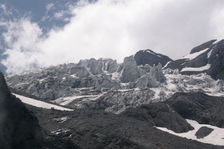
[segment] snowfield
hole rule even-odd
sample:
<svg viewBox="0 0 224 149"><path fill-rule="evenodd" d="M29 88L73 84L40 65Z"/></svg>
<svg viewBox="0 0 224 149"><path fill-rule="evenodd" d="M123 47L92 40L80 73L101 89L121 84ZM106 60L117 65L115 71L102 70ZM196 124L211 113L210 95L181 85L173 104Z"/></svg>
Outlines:
<svg viewBox="0 0 224 149"><path fill-rule="evenodd" d="M200 55L206 52L206 50L207 52L209 48L205 48L207 49L201 50L201 51L190 54L183 57L185 59L192 60L199 56Z"/></svg>
<svg viewBox="0 0 224 149"><path fill-rule="evenodd" d="M72 109L66 108L56 105L48 103L38 100L31 98L16 94L13 94L18 98L24 103L35 107L47 109L53 109L63 111L73 111Z"/></svg>
<svg viewBox="0 0 224 149"><path fill-rule="evenodd" d="M192 71L196 72L200 72L210 69L211 65L212 64L207 64L207 65L200 67L186 67L181 70L181 72L186 72L189 71L187 72L191 71L192 73Z"/></svg>
<svg viewBox="0 0 224 149"><path fill-rule="evenodd" d="M181 137L198 141L203 143L207 143L210 144L223 146L224 144L224 128L221 128L210 125L204 124L200 124L196 121L192 120L187 120L187 122L195 129L190 131L189 131L185 133L176 133L171 130L170 130L166 128L160 127L156 127L156 128L165 132L167 132L174 135ZM201 127L207 127L213 129L213 131L207 136L203 138L199 139L197 138L195 134Z"/></svg>

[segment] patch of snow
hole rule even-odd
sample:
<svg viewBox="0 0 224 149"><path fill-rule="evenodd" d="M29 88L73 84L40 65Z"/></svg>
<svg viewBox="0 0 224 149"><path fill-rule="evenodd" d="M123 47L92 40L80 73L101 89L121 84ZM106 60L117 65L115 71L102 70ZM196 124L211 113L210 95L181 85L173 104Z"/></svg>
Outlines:
<svg viewBox="0 0 224 149"><path fill-rule="evenodd" d="M51 131L52 134L57 135L69 133L71 130L66 128L61 128L63 129L54 130L56 131Z"/></svg>
<svg viewBox="0 0 224 149"><path fill-rule="evenodd" d="M63 111L73 111L73 109L71 109L67 108L52 104L44 102L45 101L42 101L31 98L16 94L14 94L16 97L20 99L23 103L34 106L35 107L47 109L53 109Z"/></svg>
<svg viewBox="0 0 224 149"><path fill-rule="evenodd" d="M191 71L200 72L210 69L211 65L212 64L207 64L207 65L200 67L186 67L181 70L181 72L184 72L189 71L187 72Z"/></svg>
<svg viewBox="0 0 224 149"><path fill-rule="evenodd" d="M172 62L170 61L166 63L166 65L161 69L164 69Z"/></svg>
<svg viewBox="0 0 224 149"><path fill-rule="evenodd" d="M183 57L185 59L192 60L199 56L200 55L206 52L209 48L205 48L207 49L201 50L201 51L190 54Z"/></svg>
<svg viewBox="0 0 224 149"><path fill-rule="evenodd" d="M169 133L180 137L195 140L203 143L207 143L210 144L223 146L224 144L224 128L220 128L215 126L204 124L200 124L196 121L192 120L187 120L187 122L195 129L184 133L176 133L171 130L168 129L163 127L155 127L158 129ZM207 127L213 129L213 130L209 135L204 137L205 138L198 139L196 136L196 132L202 127Z"/></svg>
<svg viewBox="0 0 224 149"><path fill-rule="evenodd" d="M69 76L73 77L71 78L79 78L74 74L73 74Z"/></svg>
<svg viewBox="0 0 224 149"><path fill-rule="evenodd" d="M143 50L145 51L156 56L160 57L162 56L150 50Z"/></svg>
<svg viewBox="0 0 224 149"><path fill-rule="evenodd" d="M114 72L113 74L112 72L112 76L111 79L117 81L118 81L120 77L120 73L116 72Z"/></svg>
<svg viewBox="0 0 224 149"><path fill-rule="evenodd" d="M207 56L207 58L210 58L211 54L213 50L212 48L208 53Z"/></svg>
<svg viewBox="0 0 224 149"><path fill-rule="evenodd" d="M131 90L134 90L132 89L120 89L117 91L122 92L127 92Z"/></svg>
<svg viewBox="0 0 224 149"><path fill-rule="evenodd" d="M213 42L213 45L218 43L220 40L215 40L217 41Z"/></svg>

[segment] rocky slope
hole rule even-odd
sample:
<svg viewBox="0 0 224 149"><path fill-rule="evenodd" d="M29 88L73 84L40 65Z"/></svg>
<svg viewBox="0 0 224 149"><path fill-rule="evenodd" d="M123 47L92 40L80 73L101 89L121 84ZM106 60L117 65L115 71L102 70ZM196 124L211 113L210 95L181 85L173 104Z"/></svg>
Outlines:
<svg viewBox="0 0 224 149"><path fill-rule="evenodd" d="M224 104L224 99L223 97L219 97L209 96L205 94L201 93L177 93L171 97L167 102L169 105L183 117L186 119L190 119L198 121L199 123L206 124L210 124L219 127L224 128L224 108L223 110Z"/></svg>
<svg viewBox="0 0 224 149"><path fill-rule="evenodd" d="M7 86L2 73L0 73L0 133L0 148L5 149L12 149L19 148L28 149L32 148L34 149L38 149L41 147L42 139L41 129L38 123L38 121L36 117L30 112L25 107L21 101L11 94Z"/></svg>
<svg viewBox="0 0 224 149"><path fill-rule="evenodd" d="M30 97L22 100L31 111L38 117L43 134L42 146L46 148L59 149L81 148L85 149L104 148L133 148L172 149L176 148L207 149L221 149L224 144L223 140L224 136L220 132L224 131L223 127L224 91L224 81L220 80L209 72L214 70L218 75L218 69L222 69L222 41L217 42L211 41L191 50L191 54L182 59L175 61L169 59L165 60L167 65L159 58L164 56L149 50L141 51L134 56L129 56L124 59L123 63L119 64L115 61L110 59L97 59L82 60L76 64L67 64L46 68L39 70L18 75L7 76L7 81L11 90L15 93ZM140 59L145 57L151 57L140 62L136 59L136 55L140 55ZM217 61L213 63L209 56L217 56ZM192 71L199 67L203 67L203 71ZM204 64L209 64L209 69L205 69ZM48 105L59 108L50 109ZM39 98L41 104L36 105ZM11 97L16 98L9 93ZM62 106L70 107L69 109ZM61 106L53 105L60 104ZM55 103L51 104L45 102Z"/></svg>
<svg viewBox="0 0 224 149"><path fill-rule="evenodd" d="M154 103L134 108L130 108L118 115L106 112L102 110L76 110L72 112L66 112L43 109L28 106L29 109L33 111L38 118L41 126L45 128L47 135L54 136L66 140L70 140L73 144L77 144L81 148L85 149L110 148L116 148L120 149L124 148L137 149L144 149L148 148L157 149L173 149L177 148L186 149L190 148L193 149L220 149L224 147L206 144L180 137L164 132L156 127L164 127L175 132L184 133L192 131L192 126L174 109L165 102L161 103ZM190 93L185 96L193 96L195 95ZM194 133L195 137L202 132ZM181 94L174 95L182 98ZM212 102L212 97L208 100ZM223 108L222 104L219 108Z"/></svg>
<svg viewBox="0 0 224 149"><path fill-rule="evenodd" d="M211 76L212 78L217 79L224 79L224 40L216 41L218 40L212 40L196 47L191 50L190 54L182 58L171 62L167 64L166 68L177 69L179 69L182 74L196 74L204 72Z"/></svg>

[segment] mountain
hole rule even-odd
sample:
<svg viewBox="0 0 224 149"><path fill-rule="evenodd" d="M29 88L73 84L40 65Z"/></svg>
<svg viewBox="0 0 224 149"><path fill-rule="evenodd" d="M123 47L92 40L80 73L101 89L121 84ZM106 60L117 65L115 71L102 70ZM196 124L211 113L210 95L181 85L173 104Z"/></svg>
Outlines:
<svg viewBox="0 0 224 149"><path fill-rule="evenodd" d="M151 50L147 49L148 50L141 50L137 52L134 56L135 62L136 60L137 65L143 65L147 64L151 66L156 65L160 64L159 63L163 66L169 62L174 60L172 60L172 59L167 56L157 53Z"/></svg>
<svg viewBox="0 0 224 149"><path fill-rule="evenodd" d="M182 134L193 131L193 127L186 118L194 118L192 117L185 117L181 111L176 108L175 104L181 104L177 101L185 97L193 98L192 100L206 97L207 103L201 102L201 105L205 105L210 106L214 100L217 109L223 109L223 104L219 103L224 99L200 94L198 95L189 93L187 94L176 94L165 102L161 102L144 105L133 108L129 108L125 111L117 115L109 112L106 112L101 109L70 110L56 109L51 109L45 106L48 103L41 102L42 107L38 104L30 104L38 101L28 97L26 104L26 108L15 96L11 95L17 103L13 105L13 109L18 113L10 113L14 116L17 115L24 116L19 118L19 122L25 125L32 125L31 121L27 120L23 123L23 119L32 112L39 119L39 124L35 122L35 127L37 124L39 133L43 129L44 135L43 140L39 142L42 147L53 149L78 149L80 148L85 149L92 148L90 149L105 148L116 148L120 149L124 148L137 149L144 149L148 148L159 149L164 148L168 149L181 148L185 149L189 148L194 149L220 149L223 147L215 146L216 142L212 140L207 144L199 143L204 141L193 138L200 133L200 137L203 138L209 137L214 134L211 132L205 135L203 130L207 128L203 127L194 134L190 140L164 132L164 127L175 133ZM0 89L1 97L9 95L10 93L2 76ZM17 130L13 136L20 135L13 141L17 142L21 136L26 135L26 131L33 131L35 128L28 126L26 127L34 129L27 129L23 128L19 133ZM200 116L203 116L204 108L198 108L196 107L199 117L194 119L200 121ZM215 116L218 117L221 111L215 111L210 115L206 116L211 119ZM25 112L21 109L19 111L15 110L20 106L24 108ZM16 95L24 102L25 102L24 97ZM217 139L219 140L222 138L217 135ZM15 116L13 119L10 116L10 120L15 120ZM219 123L209 123L211 124L218 125ZM8 105L12 103L9 99ZM6 107L8 111L12 108ZM207 126L211 129L214 126ZM14 124L12 121L8 124ZM219 121L223 121L221 117ZM33 149L36 146L32 146Z"/></svg>
<svg viewBox="0 0 224 149"><path fill-rule="evenodd" d="M224 136L222 132L224 131L223 119L224 99L224 80L215 78L209 71L194 71L187 73L182 70L186 70L185 63L193 65L193 61L197 61L198 66L205 63L210 64L212 68L221 68L216 64L212 63L212 59L207 56L218 55L222 48L222 41L217 42L212 40L191 50L191 54L179 60L164 62L158 58L163 56L150 50L138 52L148 53L152 63L139 64L135 58L137 54L125 57L123 63L118 63L114 60L110 59L92 59L81 60L77 63L66 64L44 68L38 70L17 75L8 75L6 79L10 89L15 96L21 99L27 109L29 109L28 113L32 113L38 118L43 140L41 143L42 147L53 149L76 149L118 148L143 149L147 148L158 149L170 149L181 148L185 149L189 148L194 149L221 149L224 145L223 140ZM217 58L216 60L222 63L222 59Z"/></svg>
<svg viewBox="0 0 224 149"><path fill-rule="evenodd" d="M35 149L39 149L41 146L42 137L41 130L40 126L39 126L37 118L24 106L22 102L13 95L10 92L6 84L4 77L2 73L0 73L0 117L1 115L0 128L1 131L0 136L0 148L9 149L19 148L28 149L32 148Z"/></svg>
<svg viewBox="0 0 224 149"><path fill-rule="evenodd" d="M224 40L216 41L218 40L212 40L196 47L191 50L190 54L182 58L171 62L167 64L166 68L177 69L183 74L189 74L187 75L201 73L203 72L206 73L215 79L224 79Z"/></svg>

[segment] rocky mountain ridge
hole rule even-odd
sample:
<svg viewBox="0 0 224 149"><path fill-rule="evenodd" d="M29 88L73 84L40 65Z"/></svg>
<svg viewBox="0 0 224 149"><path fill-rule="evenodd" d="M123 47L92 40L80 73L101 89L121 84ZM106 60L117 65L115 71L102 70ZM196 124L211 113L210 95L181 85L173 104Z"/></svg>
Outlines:
<svg viewBox="0 0 224 149"><path fill-rule="evenodd" d="M177 69L183 74L192 75L190 74L206 73L215 79L224 79L224 40L219 40L221 41L216 40L212 40L196 47L191 50L190 54L182 58L171 62L167 64L166 68Z"/></svg>
<svg viewBox="0 0 224 149"><path fill-rule="evenodd" d="M41 145L45 148L60 149L71 149L80 148L84 149L105 148L117 148L144 149L146 148L159 149L189 148L194 149L221 149L224 144L223 140L224 136L221 132L224 131L223 120L224 110L224 81L221 79L214 79L214 76L209 75L209 71L200 71L196 73L187 73L181 71L191 67L185 67L178 69L166 68L174 64L185 64L180 61L191 63L196 60L205 59L204 55L207 55L207 61L209 55L220 50L218 43L220 42L211 41L191 50L191 54L180 60L174 61L166 60L167 64L160 62L159 58L164 56L149 50L139 52L150 54L154 59L150 63L146 63L149 59L144 60L144 64L139 64L134 56L126 57L121 65L111 59L97 59L82 60L76 64L66 64L47 68L33 72L30 72L18 75L7 76L7 82L12 92L25 96L16 95L25 103L27 108L38 118L40 124L34 123L40 131L43 130ZM0 83L1 93L0 95L11 94L4 83L2 88ZM18 103L19 99L12 95ZM23 115L18 112L18 117ZM7 100L10 106L11 100ZM21 101L17 106L22 105ZM12 125L16 122L10 122ZM215 67L211 64L211 68ZM27 98L23 96L32 97Z"/></svg>
<svg viewBox="0 0 224 149"><path fill-rule="evenodd" d="M210 77L207 72L203 71L199 73L188 73L181 71L186 68L186 67L179 70L167 68L180 61L184 61L190 63L208 54L209 50L215 50L223 41L216 42L213 40L193 49L190 55L181 60L169 61L164 67L160 63L156 65L159 58L164 56L151 51L152 50L138 51L149 54L156 60L152 60L153 64L138 65L136 61L135 56L129 56L124 59L123 63L119 64L114 60L110 59L97 59L82 60L76 64L65 64L19 75L8 76L7 81L12 90L18 93L46 101L48 101L72 108L85 109L103 109L109 112L120 113L131 107L136 107L145 104L167 100L170 97L177 92L202 92L209 95L220 96L224 96L224 84L223 80L216 80ZM209 47L212 49L203 49Z"/></svg>

